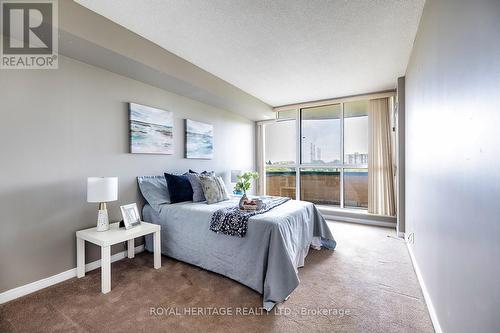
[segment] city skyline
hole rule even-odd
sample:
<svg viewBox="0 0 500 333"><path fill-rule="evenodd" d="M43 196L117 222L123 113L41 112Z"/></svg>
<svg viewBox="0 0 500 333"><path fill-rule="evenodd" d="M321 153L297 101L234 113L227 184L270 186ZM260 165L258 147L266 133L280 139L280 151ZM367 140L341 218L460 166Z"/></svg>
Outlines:
<svg viewBox="0 0 500 333"><path fill-rule="evenodd" d="M344 157L344 164L350 164L354 165L359 164L368 164L368 153L363 153L356 152L351 154L346 154ZM274 162L270 159L267 159L265 162L266 165L291 165L296 163L292 160L284 161L278 161ZM321 164L321 163L328 164L340 164L341 162L340 160L326 161L319 159L314 159L313 162Z"/></svg>

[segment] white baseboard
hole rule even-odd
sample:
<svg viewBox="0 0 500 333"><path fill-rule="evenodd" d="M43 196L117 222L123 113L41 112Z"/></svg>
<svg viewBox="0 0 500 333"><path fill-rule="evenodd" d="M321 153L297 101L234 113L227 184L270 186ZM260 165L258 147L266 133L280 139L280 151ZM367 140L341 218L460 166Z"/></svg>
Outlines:
<svg viewBox="0 0 500 333"><path fill-rule="evenodd" d="M443 333L434 307L429 293L427 289L420 270L416 260L412 249L409 243L406 241L407 248L419 283L426 303L434 329L436 333Z"/></svg>
<svg viewBox="0 0 500 333"><path fill-rule="evenodd" d="M60 273L34 282L8 290L4 292L0 293L0 304L2 304L15 299L64 281L77 276L76 267ZM95 269L101 267L101 260L96 260L85 265L85 271L87 272ZM111 262L115 262L123 259L127 257L127 251L122 251L111 256ZM139 253L144 251L144 244L139 246L135 247L135 253Z"/></svg>

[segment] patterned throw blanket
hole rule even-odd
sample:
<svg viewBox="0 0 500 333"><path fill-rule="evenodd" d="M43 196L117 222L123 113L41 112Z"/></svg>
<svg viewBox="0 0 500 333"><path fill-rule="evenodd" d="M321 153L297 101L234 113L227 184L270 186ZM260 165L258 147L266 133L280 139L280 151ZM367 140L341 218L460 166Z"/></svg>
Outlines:
<svg viewBox="0 0 500 333"><path fill-rule="evenodd" d="M244 237L247 231L249 218L255 215L265 213L291 199L284 197L279 197L263 200L264 206L262 209L254 211L248 211L240 210L238 206L223 208L214 212L211 219L210 230L232 236Z"/></svg>

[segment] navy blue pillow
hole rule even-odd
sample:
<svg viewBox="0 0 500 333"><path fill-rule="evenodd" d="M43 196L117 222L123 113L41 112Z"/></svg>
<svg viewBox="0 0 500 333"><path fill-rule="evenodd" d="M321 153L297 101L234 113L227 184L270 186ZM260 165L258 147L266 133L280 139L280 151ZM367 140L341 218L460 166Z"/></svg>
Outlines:
<svg viewBox="0 0 500 333"><path fill-rule="evenodd" d="M167 187L169 192L170 198L171 203L175 203L188 201L192 201L193 197L193 192L190 181L187 176L183 175L174 175L166 173L164 175L167 183Z"/></svg>

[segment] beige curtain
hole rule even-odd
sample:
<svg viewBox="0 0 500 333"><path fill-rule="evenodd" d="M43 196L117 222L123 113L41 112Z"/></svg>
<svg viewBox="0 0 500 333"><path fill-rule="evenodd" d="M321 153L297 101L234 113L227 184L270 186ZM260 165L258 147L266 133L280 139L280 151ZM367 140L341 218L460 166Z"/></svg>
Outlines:
<svg viewBox="0 0 500 333"><path fill-rule="evenodd" d="M256 155L257 171L259 175L257 182L257 195L265 195L265 159L264 155L265 147L265 137L264 133L265 133L264 129L265 123L256 123Z"/></svg>
<svg viewBox="0 0 500 333"><path fill-rule="evenodd" d="M391 131L390 120L390 111L388 98L369 100L369 110L368 114L369 124L369 135L370 137L368 169L369 167L368 206L368 212L375 214L393 216L395 215L395 202L392 163Z"/></svg>

